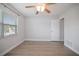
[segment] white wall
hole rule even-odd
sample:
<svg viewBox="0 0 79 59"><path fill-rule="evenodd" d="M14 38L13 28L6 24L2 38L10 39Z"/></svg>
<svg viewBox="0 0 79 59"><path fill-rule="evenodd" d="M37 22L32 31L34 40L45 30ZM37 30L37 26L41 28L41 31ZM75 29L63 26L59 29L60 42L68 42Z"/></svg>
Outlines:
<svg viewBox="0 0 79 59"><path fill-rule="evenodd" d="M64 45L68 47L74 51L79 54L79 5L76 5L76 6L68 10L67 9L67 13L66 11L63 15L62 13L63 16L59 18L64 18Z"/></svg>
<svg viewBox="0 0 79 59"><path fill-rule="evenodd" d="M19 16L18 19L18 27L17 25L18 31L16 35L12 35L4 38L2 39L0 39L0 55L3 55L18 45L24 41L24 17L23 16ZM0 5L0 8L6 11L11 14L14 14L16 16L15 14L6 8L4 8L4 7Z"/></svg>
<svg viewBox="0 0 79 59"><path fill-rule="evenodd" d="M25 32L25 40L38 41L53 41L51 38L51 20L56 21L54 20L58 20L56 19L55 19L51 16L40 16L36 15L38 16L34 16L32 17L26 18L25 25L26 26L25 29L26 27ZM58 40L59 41L59 38L58 37L60 37L56 35L60 35L59 34L55 32L59 32L59 28L58 30L52 33L56 34L55 33L57 34L53 37L53 39L57 38L58 38L58 39L56 39L56 42ZM56 28L54 27L52 27L56 29L54 30L56 30L58 26L59 25L55 24ZM57 22L55 22L55 23L56 23ZM55 41L55 40L54 40L54 41Z"/></svg>
<svg viewBox="0 0 79 59"><path fill-rule="evenodd" d="M29 17L28 20L27 18L25 23L26 29L25 28L26 32L25 34L26 40L40 41L47 40L48 42L49 38L49 23L50 17L44 17L40 16L42 17L36 16L32 17Z"/></svg>

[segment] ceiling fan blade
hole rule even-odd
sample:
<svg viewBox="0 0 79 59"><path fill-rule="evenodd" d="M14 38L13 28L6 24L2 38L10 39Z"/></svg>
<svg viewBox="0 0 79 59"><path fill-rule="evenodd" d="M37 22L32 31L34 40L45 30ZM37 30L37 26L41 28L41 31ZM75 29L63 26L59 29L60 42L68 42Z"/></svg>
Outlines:
<svg viewBox="0 0 79 59"><path fill-rule="evenodd" d="M36 6L25 6L25 8L31 8Z"/></svg>
<svg viewBox="0 0 79 59"><path fill-rule="evenodd" d="M50 13L50 10L46 9L44 10L48 13Z"/></svg>
<svg viewBox="0 0 79 59"><path fill-rule="evenodd" d="M36 15L39 13L37 10Z"/></svg>

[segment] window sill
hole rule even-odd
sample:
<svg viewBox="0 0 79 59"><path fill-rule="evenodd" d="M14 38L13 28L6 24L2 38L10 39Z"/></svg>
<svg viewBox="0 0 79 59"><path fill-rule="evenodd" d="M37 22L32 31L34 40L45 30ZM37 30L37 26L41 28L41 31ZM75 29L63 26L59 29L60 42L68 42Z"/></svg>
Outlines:
<svg viewBox="0 0 79 59"><path fill-rule="evenodd" d="M3 37L3 39L7 39L12 37L17 36L16 32L15 34L8 35Z"/></svg>

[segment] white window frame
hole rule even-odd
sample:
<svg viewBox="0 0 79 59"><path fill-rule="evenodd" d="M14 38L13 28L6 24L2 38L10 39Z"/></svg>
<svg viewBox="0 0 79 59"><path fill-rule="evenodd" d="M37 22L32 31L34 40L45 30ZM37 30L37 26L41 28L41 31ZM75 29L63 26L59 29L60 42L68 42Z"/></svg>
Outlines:
<svg viewBox="0 0 79 59"><path fill-rule="evenodd" d="M15 21L16 19L15 24L15 26L14 24L15 28L15 34L6 35L5 37L4 32L4 24L5 26L4 22L4 18L2 17L4 17L4 13L8 14L9 13L7 13L3 11L1 11L2 15L1 13L2 19L1 18L2 22L0 23L1 25L1 38L0 39L3 38L15 35L17 34L17 23L18 17L17 15ZM11 25L14 26L12 24L8 24L6 25ZM12 17L14 16L12 15L11 15ZM11 14L9 14L9 15L10 15Z"/></svg>

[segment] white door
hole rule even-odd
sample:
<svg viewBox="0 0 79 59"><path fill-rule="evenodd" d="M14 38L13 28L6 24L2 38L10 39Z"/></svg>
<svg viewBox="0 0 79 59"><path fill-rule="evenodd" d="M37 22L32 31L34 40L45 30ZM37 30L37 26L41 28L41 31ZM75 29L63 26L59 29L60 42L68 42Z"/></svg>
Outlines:
<svg viewBox="0 0 79 59"><path fill-rule="evenodd" d="M60 40L63 41L64 41L64 18L60 19Z"/></svg>
<svg viewBox="0 0 79 59"><path fill-rule="evenodd" d="M51 22L50 27L50 37L51 41L59 41L59 20L51 20L50 24Z"/></svg>

